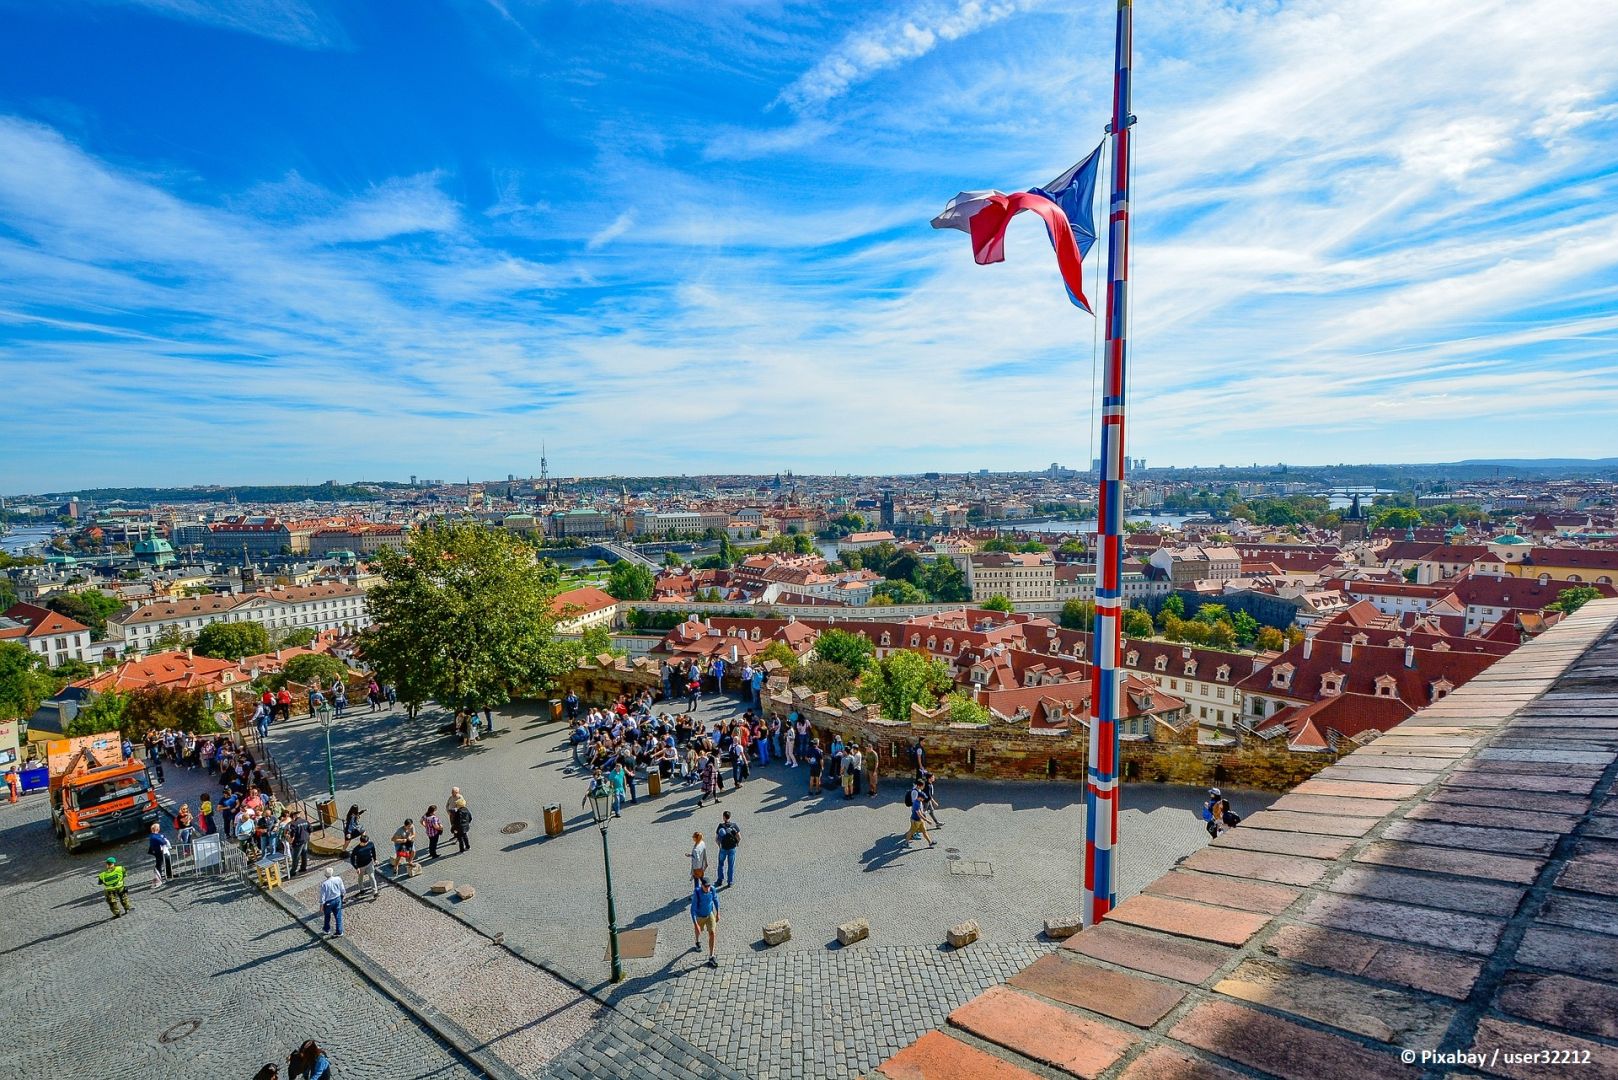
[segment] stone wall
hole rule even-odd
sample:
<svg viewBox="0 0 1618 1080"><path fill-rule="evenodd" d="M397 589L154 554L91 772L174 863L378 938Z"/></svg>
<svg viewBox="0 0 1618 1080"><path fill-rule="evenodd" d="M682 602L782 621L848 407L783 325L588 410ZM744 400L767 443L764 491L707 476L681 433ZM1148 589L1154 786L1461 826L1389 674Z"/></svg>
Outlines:
<svg viewBox="0 0 1618 1080"><path fill-rule="evenodd" d="M1087 765L1087 730L1031 730L1026 721L1005 721L996 716L986 725L952 723L944 706L930 712L915 706L908 722L883 718L878 707L851 699L829 702L827 695L792 686L772 662L764 703L766 712L785 721L795 712L805 715L825 747L833 734L879 747L882 773L890 776L908 769L906 750L919 736L930 768L941 776L1023 780L1062 779L1082 783ZM1196 724L1187 722L1179 732L1152 739L1125 740L1120 744L1123 780L1287 790L1338 759L1335 753L1298 753L1287 749L1284 737L1267 739L1237 731L1233 746L1198 745ZM587 704L609 704L620 696L659 686L658 663L650 658L623 659L606 656L584 661L561 679L562 693L572 690Z"/></svg>

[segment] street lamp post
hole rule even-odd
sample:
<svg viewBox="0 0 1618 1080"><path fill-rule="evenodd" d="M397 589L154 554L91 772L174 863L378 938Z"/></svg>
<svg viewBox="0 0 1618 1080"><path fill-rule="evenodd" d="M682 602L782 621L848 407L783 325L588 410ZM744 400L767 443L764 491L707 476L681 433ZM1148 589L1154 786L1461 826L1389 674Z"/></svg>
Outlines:
<svg viewBox="0 0 1618 1080"><path fill-rule="evenodd" d="M319 711L319 718L325 733L326 762L328 770L329 799L335 811L335 780L331 741L331 732L333 721L332 710L328 707L322 707Z"/></svg>
<svg viewBox="0 0 1618 1080"><path fill-rule="evenodd" d="M608 829L612 811L612 792L609 785L603 784L597 786L587 797L593 817L601 832L605 872L611 967L611 982L616 983L622 982L624 977L619 948L608 842Z"/></svg>

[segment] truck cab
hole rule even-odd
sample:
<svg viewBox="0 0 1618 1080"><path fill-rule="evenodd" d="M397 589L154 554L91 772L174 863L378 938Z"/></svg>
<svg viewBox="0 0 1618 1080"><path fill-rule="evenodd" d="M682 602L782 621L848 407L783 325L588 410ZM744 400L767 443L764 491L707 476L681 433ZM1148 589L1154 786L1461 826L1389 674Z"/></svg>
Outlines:
<svg viewBox="0 0 1618 1080"><path fill-rule="evenodd" d="M137 758L123 759L119 735L113 734L50 743L52 817L56 834L70 853L88 844L142 834L160 817L153 776Z"/></svg>

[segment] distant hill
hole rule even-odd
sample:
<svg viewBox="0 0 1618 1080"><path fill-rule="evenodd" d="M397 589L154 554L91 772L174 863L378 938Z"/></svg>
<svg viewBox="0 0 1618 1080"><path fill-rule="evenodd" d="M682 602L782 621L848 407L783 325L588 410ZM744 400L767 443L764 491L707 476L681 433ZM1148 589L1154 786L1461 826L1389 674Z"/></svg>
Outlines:
<svg viewBox="0 0 1618 1080"><path fill-rule="evenodd" d="M102 488L53 493L50 497L62 499L74 496L102 505L121 503L138 506L159 503L198 501L219 502L234 499L243 503L271 504L306 502L351 502L372 501L385 497L380 488L394 485L370 484L363 486L340 484L278 485L206 486L171 488Z"/></svg>
<svg viewBox="0 0 1618 1080"><path fill-rule="evenodd" d="M1530 469L1539 468L1618 468L1618 458L1608 457L1595 459L1571 458L1511 459L1467 459L1453 463L1458 465Z"/></svg>

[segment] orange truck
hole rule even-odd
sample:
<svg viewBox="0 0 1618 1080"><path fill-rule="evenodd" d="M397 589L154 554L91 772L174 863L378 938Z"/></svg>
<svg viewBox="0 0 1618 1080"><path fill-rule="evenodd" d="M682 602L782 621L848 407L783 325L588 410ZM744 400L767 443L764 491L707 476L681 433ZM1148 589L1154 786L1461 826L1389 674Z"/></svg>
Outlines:
<svg viewBox="0 0 1618 1080"><path fill-rule="evenodd" d="M115 732L50 741L46 747L53 826L59 839L70 853L88 844L148 832L150 824L159 820L159 806L153 780L146 766L134 757L124 758L120 734Z"/></svg>

